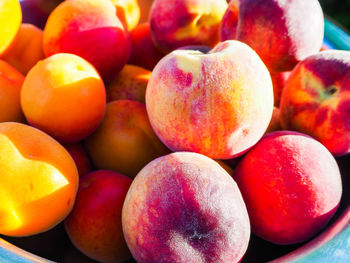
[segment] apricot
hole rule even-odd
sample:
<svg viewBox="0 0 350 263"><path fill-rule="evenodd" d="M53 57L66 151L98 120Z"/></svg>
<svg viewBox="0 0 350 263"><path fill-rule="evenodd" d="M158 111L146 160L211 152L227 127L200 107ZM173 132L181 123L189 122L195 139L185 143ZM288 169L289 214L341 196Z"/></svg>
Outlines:
<svg viewBox="0 0 350 263"><path fill-rule="evenodd" d="M17 122L24 122L25 120L21 107L20 102L20 93L22 85L24 80L24 76L9 64L7 62L0 60L0 122L12 121Z"/></svg>
<svg viewBox="0 0 350 263"><path fill-rule="evenodd" d="M128 30L131 30L136 27L139 21L140 17L140 8L137 0L110 0L115 6L117 11L117 15L120 20L125 24Z"/></svg>
<svg viewBox="0 0 350 263"><path fill-rule="evenodd" d="M0 233L5 235L16 236L25 236L40 233L52 228L64 219L72 209L78 185L78 173L73 160L65 149L59 143L43 132L35 128L19 123L6 122L0 124L0 178L1 182L0 187L1 194L0 199Z"/></svg>
<svg viewBox="0 0 350 263"><path fill-rule="evenodd" d="M26 77L21 92L21 103L23 110L28 122L32 125L46 132L58 140L63 143L73 143L82 140L92 133L98 126L102 120L104 115L106 102L104 83L95 69L85 60L73 54L56 54L36 64L30 71Z"/></svg>
<svg viewBox="0 0 350 263"><path fill-rule="evenodd" d="M155 66L164 55L155 45L153 41L151 36L149 23L143 23L134 28L130 33L132 44L131 52L130 57L128 63L140 66L149 70L153 70Z"/></svg>
<svg viewBox="0 0 350 263"><path fill-rule="evenodd" d="M106 114L104 119L100 126L90 137L86 139L85 144L87 151L92 160L93 164L100 169L109 169L126 175L130 177L135 177L138 172L148 163L154 159L170 152L160 141L153 131L148 119L146 109L144 104L135 101L127 100L118 100L107 104Z"/></svg>
<svg viewBox="0 0 350 263"><path fill-rule="evenodd" d="M30 24L22 24L19 29L18 33L13 43L3 56L3 59L20 71L22 74L26 75L31 68L40 60L44 59L45 57L42 44L43 40L43 31L34 25Z"/></svg>
<svg viewBox="0 0 350 263"><path fill-rule="evenodd" d="M104 79L108 80L120 71L129 58L131 41L128 32L116 15L116 9L110 0L68 0L63 2L53 10L48 19L44 29L44 35L43 46L46 57L58 53L70 53L78 55L90 62L94 66Z"/></svg>
<svg viewBox="0 0 350 263"><path fill-rule="evenodd" d="M216 162L205 156L196 153L186 152L177 152L156 159L143 168L138 174L131 185L124 202L122 213L122 223L125 239L132 254L137 262L184 262L188 263L221 262L239 262L243 256L247 248L250 236L250 226L247 211L240 192L232 177Z"/></svg>
<svg viewBox="0 0 350 263"><path fill-rule="evenodd" d="M15 38L18 31L20 27L22 20L22 13L20 4L19 0L2 0L0 8L0 25L1 23L0 32L0 54L1 56L12 43Z"/></svg>
<svg viewBox="0 0 350 263"><path fill-rule="evenodd" d="M150 77L151 73L150 71L140 67L132 65L126 65L117 76L112 80L110 84L106 86L107 103L114 100L121 100L125 99L138 101L144 103L145 103L145 96L147 84Z"/></svg>
<svg viewBox="0 0 350 263"><path fill-rule="evenodd" d="M89 257L103 263L118 262L122 263L131 258L130 252L125 242L122 229L121 217L124 200L133 179L109 170L99 170L82 176L80 182L75 204L72 211L65 221L65 229L70 239L76 248Z"/></svg>
<svg viewBox="0 0 350 263"><path fill-rule="evenodd" d="M236 181L240 189L248 211L253 233L271 242L279 244L290 244L302 242L308 240L322 229L335 213L340 203L342 192L342 183L339 169L336 161L329 151L319 142L304 134L288 131L277 131L265 135L247 154L235 170L233 177Z"/></svg>

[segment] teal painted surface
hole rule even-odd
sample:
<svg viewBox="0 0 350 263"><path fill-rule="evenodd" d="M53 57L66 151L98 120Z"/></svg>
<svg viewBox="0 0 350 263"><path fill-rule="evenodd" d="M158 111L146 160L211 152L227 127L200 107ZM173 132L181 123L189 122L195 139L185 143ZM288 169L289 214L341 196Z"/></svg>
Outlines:
<svg viewBox="0 0 350 263"><path fill-rule="evenodd" d="M350 36L342 30L332 23L326 19L325 20L325 44L335 49L346 50L350 50Z"/></svg>
<svg viewBox="0 0 350 263"><path fill-rule="evenodd" d="M0 262L3 263L33 263L33 261L23 258L20 256L1 247L0 248Z"/></svg>
<svg viewBox="0 0 350 263"><path fill-rule="evenodd" d="M350 224L348 227L337 235L331 240L309 254L300 259L293 261L295 263L345 263L350 262Z"/></svg>

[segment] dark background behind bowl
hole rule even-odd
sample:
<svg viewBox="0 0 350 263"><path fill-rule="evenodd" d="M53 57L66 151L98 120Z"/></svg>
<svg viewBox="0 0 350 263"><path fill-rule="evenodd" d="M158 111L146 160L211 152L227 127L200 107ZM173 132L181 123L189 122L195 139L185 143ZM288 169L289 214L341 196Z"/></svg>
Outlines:
<svg viewBox="0 0 350 263"><path fill-rule="evenodd" d="M326 15L332 18L340 24L349 32L350 32L350 0L319 0L323 10Z"/></svg>

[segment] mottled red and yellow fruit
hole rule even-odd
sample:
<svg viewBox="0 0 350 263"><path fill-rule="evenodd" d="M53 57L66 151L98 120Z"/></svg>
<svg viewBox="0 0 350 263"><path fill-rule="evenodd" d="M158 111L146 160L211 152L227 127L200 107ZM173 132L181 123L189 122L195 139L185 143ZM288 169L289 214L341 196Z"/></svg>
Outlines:
<svg viewBox="0 0 350 263"><path fill-rule="evenodd" d="M218 31L221 20L227 8L227 4L226 0L180 0L176 1L160 0L154 0L150 14L150 21L151 33L156 45L164 52L170 51L182 46L189 45L207 45L212 47L219 42L219 31Z"/></svg>
<svg viewBox="0 0 350 263"><path fill-rule="evenodd" d="M20 93L22 85L24 80L24 76L9 64L7 62L0 60L0 122L5 122L9 121L18 122L24 122L25 120L21 107L20 102Z"/></svg>
<svg viewBox="0 0 350 263"><path fill-rule="evenodd" d="M322 143L333 154L337 156L346 154L350 152L350 126L349 122L350 116L350 52L330 50L331 51L324 51L316 55L309 57L297 65L290 76L282 93L281 106L281 123L284 128L299 131L311 135Z"/></svg>
<svg viewBox="0 0 350 263"><path fill-rule="evenodd" d="M290 1L280 0L242 0L238 1L231 1L228 8L221 25L221 40L234 39L244 42L254 49L264 62L271 72L286 71L290 70L300 61L313 54L316 54L321 49L324 33L324 22L323 13L320 5L317 0L294 0Z"/></svg>
<svg viewBox="0 0 350 263"><path fill-rule="evenodd" d="M21 24L22 20L22 15L21 8L19 0L2 0L0 3L0 26L1 24L0 31L0 54L1 56L12 43L15 38Z"/></svg>
<svg viewBox="0 0 350 263"><path fill-rule="evenodd" d="M127 30L120 21L116 15L116 9L110 0L68 0L63 2L53 10L48 19L44 31L44 39L43 46L46 57L58 53L72 53L82 57L88 61L96 68L103 78L108 80L120 71L129 58L131 41Z"/></svg>
<svg viewBox="0 0 350 263"><path fill-rule="evenodd" d="M106 99L104 83L99 75L92 65L82 58L72 54L62 54L56 54L36 64L30 71L26 77L21 92L21 105L28 122L32 125L46 132L63 143L72 143L80 141L90 135L98 126L102 120L104 115L106 103Z"/></svg>
<svg viewBox="0 0 350 263"><path fill-rule="evenodd" d="M31 68L40 60L44 59L45 57L42 44L43 40L43 34L42 30L35 26L31 24L22 24L15 39L9 49L5 53L2 57L6 61L18 70L23 74L26 75Z"/></svg>
<svg viewBox="0 0 350 263"><path fill-rule="evenodd" d="M334 214L340 202L342 191L342 185L340 173L335 159L322 144L308 136L300 133L289 131L277 131L265 135L247 154L235 170L233 177L236 181L240 189L248 211L251 222L252 232L264 239L279 244L291 244L306 241L320 231L328 222Z"/></svg>
<svg viewBox="0 0 350 263"><path fill-rule="evenodd" d="M140 66L152 71L155 66L164 55L155 45L153 41L151 36L149 23L144 23L139 25L134 29L130 33L132 43L131 54L128 63Z"/></svg>
<svg viewBox="0 0 350 263"><path fill-rule="evenodd" d="M139 21L140 17L140 8L138 2L138 0L110 0L115 6L117 11L117 15L120 20L125 24L128 30L131 30L136 27Z"/></svg>
<svg viewBox="0 0 350 263"><path fill-rule="evenodd" d="M151 7L154 0L138 0L138 2L140 9L141 14L140 19L140 23L143 23L148 22L150 10L151 10Z"/></svg>
<svg viewBox="0 0 350 263"><path fill-rule="evenodd" d="M68 214L72 209L78 185L78 174L73 160L65 149L56 141L46 134L32 127L22 124L10 122L0 123L0 178L1 182L0 187L1 194L0 199L0 233L4 235L15 236L26 236L35 234L46 231L61 222Z"/></svg>
<svg viewBox="0 0 350 263"><path fill-rule="evenodd" d="M109 169L126 175L130 177L135 177L138 172L149 162L158 157L169 153L169 150L162 144L153 131L148 119L146 109L144 104L135 101L127 100L118 100L107 104L106 114L102 123L96 131L85 141L85 145L94 165L100 169Z"/></svg>
<svg viewBox="0 0 350 263"><path fill-rule="evenodd" d="M217 163L209 158L199 154L186 152L178 152L161 157L153 161L141 170L132 183L125 200L122 213L122 222L125 239L132 254L137 262L186 262L190 263L219 262L239 262L247 249L250 235L250 228L248 215L240 191L231 176Z"/></svg>
<svg viewBox="0 0 350 263"><path fill-rule="evenodd" d="M65 221L65 228L70 239L76 248L89 257L99 262L108 263L121 263L127 261L131 256L130 252L124 240L121 220L122 208L125 197L133 179L120 174L106 170L99 170L82 176L80 182L75 204L72 211Z"/></svg>
<svg viewBox="0 0 350 263"><path fill-rule="evenodd" d="M121 71L106 87L107 102L117 100L121 100L125 99L138 101L144 103L145 103L145 94L147 86L151 73L150 71L140 67L132 65L126 65Z"/></svg>
<svg viewBox="0 0 350 263"><path fill-rule="evenodd" d="M273 91L270 75L266 67L257 55L250 47L243 43L231 40L219 44L207 54L190 50L175 50L160 61L152 73L146 91L146 101L147 111L153 128L161 140L173 151L191 151L201 153L215 159L228 159L242 154L257 142L263 135L270 121L273 108Z"/></svg>

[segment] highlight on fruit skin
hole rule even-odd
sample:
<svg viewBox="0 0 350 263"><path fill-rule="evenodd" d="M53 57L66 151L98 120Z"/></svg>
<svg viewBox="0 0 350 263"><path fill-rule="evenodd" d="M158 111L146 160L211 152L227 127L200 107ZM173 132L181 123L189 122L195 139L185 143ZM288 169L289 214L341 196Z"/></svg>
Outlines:
<svg viewBox="0 0 350 263"><path fill-rule="evenodd" d="M19 29L22 21L22 13L20 4L19 0L1 0L0 7L0 26L1 24L0 31L0 56L7 50L14 40Z"/></svg>
<svg viewBox="0 0 350 263"><path fill-rule="evenodd" d="M0 123L0 193L0 234L19 237L37 234L48 230L52 228L62 221L70 212L73 206L78 185L78 174L77 169L73 160L67 151L55 140L43 132L35 128L23 124L11 122Z"/></svg>
<svg viewBox="0 0 350 263"><path fill-rule="evenodd" d="M31 125L44 131L62 143L73 143L84 139L94 132L102 120L105 112L106 102L105 87L103 81L98 73L92 65L84 59L73 54L59 53L42 60L32 68L25 78L21 92L21 105L25 116L27 120Z"/></svg>

